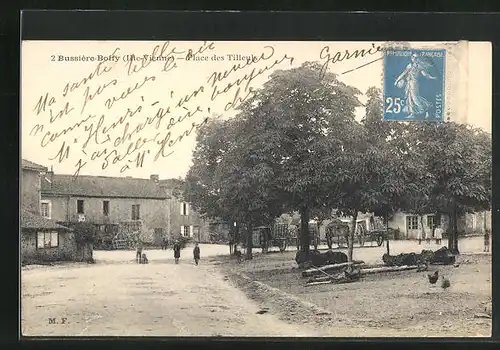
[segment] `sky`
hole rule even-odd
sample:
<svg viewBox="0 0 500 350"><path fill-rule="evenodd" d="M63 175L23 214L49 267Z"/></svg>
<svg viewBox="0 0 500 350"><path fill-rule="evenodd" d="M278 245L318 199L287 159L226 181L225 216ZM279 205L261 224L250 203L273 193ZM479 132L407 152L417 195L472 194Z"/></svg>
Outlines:
<svg viewBox="0 0 500 350"><path fill-rule="evenodd" d="M191 165L191 155L195 145L196 128L206 119L219 115L230 117L236 113L233 102L245 97L249 88L259 88L274 70L296 68L306 61L318 61L323 65L339 51L338 58L362 49L373 49L362 57L338 60L334 59L325 66L328 71L338 74L338 78L347 84L354 86L364 93L371 86L382 88L383 72L382 54L373 48L384 43L370 42L118 42L105 41L73 42L23 41L21 56L21 157L53 169L55 173L106 176L128 176L147 179L152 174L158 174L161 178L184 177ZM492 53L490 43L470 42L457 45L447 53L446 70L445 107L461 122L466 122L491 133L492 105ZM411 43L412 48L440 48L444 43L423 43ZM255 55L257 61L247 65L246 56ZM360 107L356 112L359 120L365 111ZM137 60L145 55L156 59ZM365 96L360 96L361 103L366 101Z"/></svg>

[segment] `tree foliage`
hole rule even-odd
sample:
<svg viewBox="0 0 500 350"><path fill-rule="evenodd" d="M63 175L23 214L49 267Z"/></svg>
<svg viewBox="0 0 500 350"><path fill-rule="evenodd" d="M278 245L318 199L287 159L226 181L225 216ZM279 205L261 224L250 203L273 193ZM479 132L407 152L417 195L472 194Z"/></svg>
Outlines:
<svg viewBox="0 0 500 350"><path fill-rule="evenodd" d="M449 248L458 253L458 243L457 220L462 214L491 209L492 181L492 158L491 135L481 130L465 124L458 124L453 122L439 123L428 122L412 125L411 140L416 156L420 161L418 166L423 178L418 189L426 196L423 201L410 203L409 208L415 212L438 212L447 214L451 220L449 232Z"/></svg>
<svg viewBox="0 0 500 350"><path fill-rule="evenodd" d="M62 223L62 225L72 229L75 237L76 242L79 244L87 244L87 243L91 244L95 243L97 239L99 234L99 230L95 224L87 222L78 222L74 223L68 222L70 223Z"/></svg>
<svg viewBox="0 0 500 350"><path fill-rule="evenodd" d="M217 218L227 222L236 222L247 230L247 251L251 257L251 227L269 224L283 213L299 212L301 220L300 239L302 251L308 253L310 241L308 224L310 217L320 221L330 218L332 209L352 217L348 258L352 260L355 222L358 212L372 212L387 219L398 210L421 214L441 212L453 215L489 208L491 193L491 135L465 125L429 122L409 123L390 122L383 120L383 105L380 89L368 88L364 117L361 123L355 120L355 109L361 106L358 98L360 91L339 81L336 75L328 73L320 80L320 64L308 62L297 68L275 71L268 80L252 97L241 104L236 116L231 120L213 119L199 130L191 168L186 178L184 195L197 211L210 218Z"/></svg>

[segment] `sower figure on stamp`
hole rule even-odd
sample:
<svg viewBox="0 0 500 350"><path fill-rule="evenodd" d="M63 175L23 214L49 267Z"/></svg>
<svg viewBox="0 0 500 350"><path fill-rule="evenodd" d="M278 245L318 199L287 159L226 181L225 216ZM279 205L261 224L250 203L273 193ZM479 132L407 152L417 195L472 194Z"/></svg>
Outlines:
<svg viewBox="0 0 500 350"><path fill-rule="evenodd" d="M142 240L139 239L137 242L136 247L136 261L137 263L141 263L142 262L142 258L143 246L144 248Z"/></svg>
<svg viewBox="0 0 500 350"><path fill-rule="evenodd" d="M178 264L180 257L180 252L181 248L180 244L178 240L176 240L173 246L174 254L175 263Z"/></svg>
<svg viewBox="0 0 500 350"><path fill-rule="evenodd" d="M418 115L424 115L427 119L429 116L429 111L432 106L433 105L420 94L419 83L418 79L420 75L424 76L425 78L434 80L437 79L426 71L432 66L416 54L411 54L411 62L406 67L404 71L399 75L394 84L396 86L404 89L405 102L403 107L403 111L408 114L407 118L412 118Z"/></svg>
<svg viewBox="0 0 500 350"><path fill-rule="evenodd" d="M200 249L198 245L198 243L196 243L194 248L193 251L194 260L196 265L198 265L200 258Z"/></svg>

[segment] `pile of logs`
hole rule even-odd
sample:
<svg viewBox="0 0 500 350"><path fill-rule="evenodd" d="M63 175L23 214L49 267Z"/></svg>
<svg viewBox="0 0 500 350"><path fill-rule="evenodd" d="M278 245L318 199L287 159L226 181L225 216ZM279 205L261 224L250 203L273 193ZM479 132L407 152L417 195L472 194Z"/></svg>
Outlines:
<svg viewBox="0 0 500 350"><path fill-rule="evenodd" d="M383 262L387 266L400 266L438 264L444 264L446 265L455 263L455 256L445 247L443 247L438 250L434 252L430 250L424 250L420 253L402 253L398 255L390 255L389 253L385 253L382 257Z"/></svg>
<svg viewBox="0 0 500 350"><path fill-rule="evenodd" d="M368 266L362 261L354 261L350 263L345 263L328 265L321 267L313 267L302 272L302 277L311 277L306 281L306 286L311 286L316 285L333 283L337 284L344 283L349 283L357 281L364 275L377 273L402 271L409 270L413 270L419 267L415 265L409 266L408 265L388 267L386 266Z"/></svg>

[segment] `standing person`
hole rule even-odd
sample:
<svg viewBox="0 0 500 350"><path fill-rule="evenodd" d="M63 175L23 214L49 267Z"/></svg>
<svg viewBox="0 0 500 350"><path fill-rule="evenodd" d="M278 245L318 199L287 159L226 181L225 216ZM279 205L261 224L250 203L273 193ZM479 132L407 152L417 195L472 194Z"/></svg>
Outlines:
<svg viewBox="0 0 500 350"><path fill-rule="evenodd" d="M136 250L136 261L137 263L141 263L142 261L142 254L144 246L143 247L143 243L140 239L137 241Z"/></svg>
<svg viewBox="0 0 500 350"><path fill-rule="evenodd" d="M168 237L166 236L163 237L162 246L162 250L167 250L168 246Z"/></svg>
<svg viewBox="0 0 500 350"><path fill-rule="evenodd" d="M430 244L431 239L433 235L432 236L433 230L432 228L425 233L425 239L427 244ZM434 234L435 236L435 233Z"/></svg>
<svg viewBox="0 0 500 350"><path fill-rule="evenodd" d="M488 230L486 230L484 236L484 252L489 252L490 239L490 235Z"/></svg>
<svg viewBox="0 0 500 350"><path fill-rule="evenodd" d="M434 230L435 236L436 244L441 245L442 236L443 234L443 230L440 226L436 225Z"/></svg>
<svg viewBox="0 0 500 350"><path fill-rule="evenodd" d="M422 241L422 231L423 230L419 229L417 234L418 244L420 245Z"/></svg>
<svg viewBox="0 0 500 350"><path fill-rule="evenodd" d="M195 242L195 246L193 250L193 254L195 263L197 266L200 259L200 249L197 242L196 244Z"/></svg>
<svg viewBox="0 0 500 350"><path fill-rule="evenodd" d="M176 240L173 246L174 254L175 264L178 264L180 257L180 251L181 249L180 244L178 240Z"/></svg>

